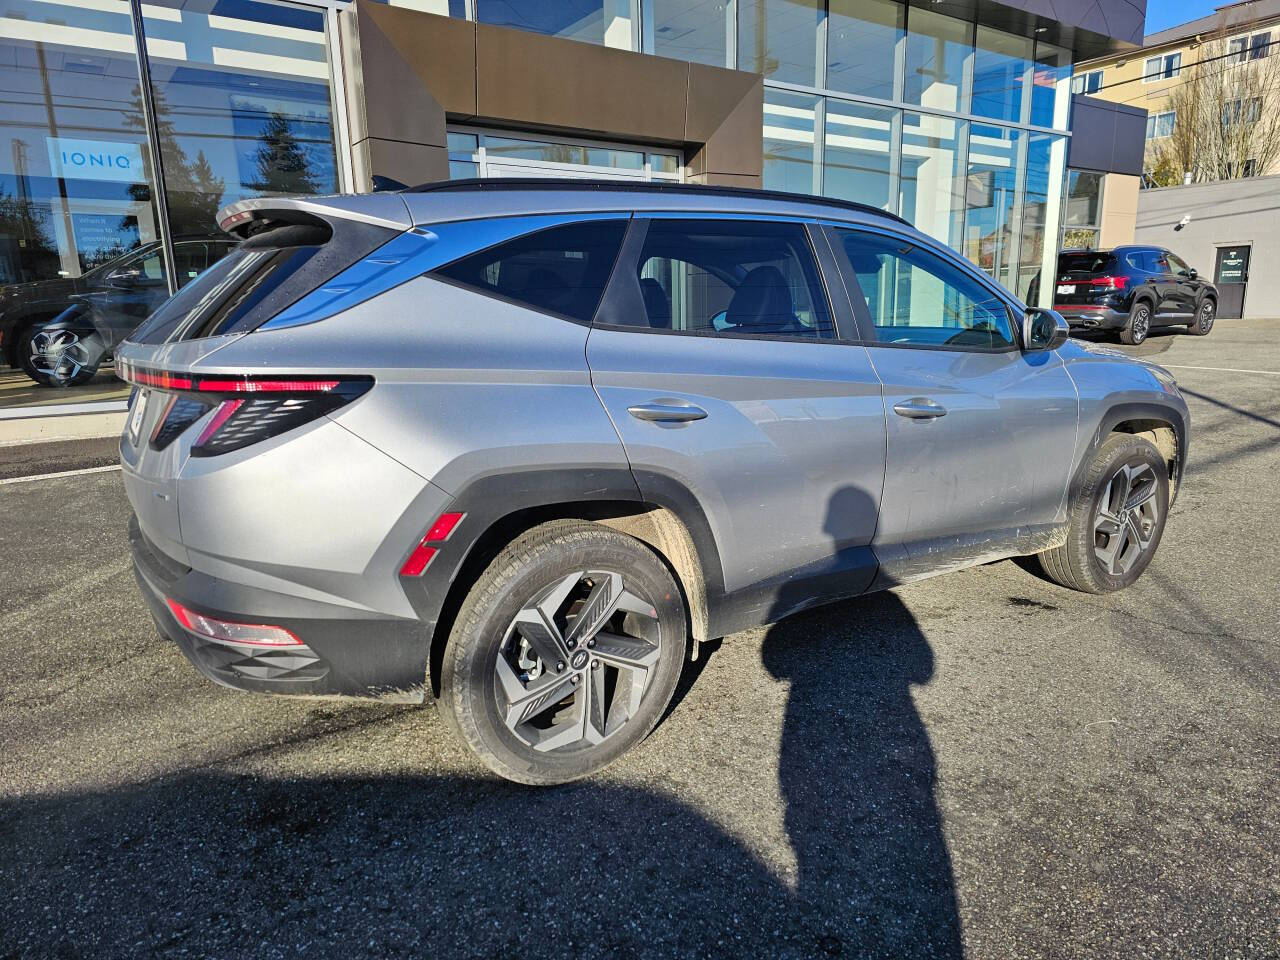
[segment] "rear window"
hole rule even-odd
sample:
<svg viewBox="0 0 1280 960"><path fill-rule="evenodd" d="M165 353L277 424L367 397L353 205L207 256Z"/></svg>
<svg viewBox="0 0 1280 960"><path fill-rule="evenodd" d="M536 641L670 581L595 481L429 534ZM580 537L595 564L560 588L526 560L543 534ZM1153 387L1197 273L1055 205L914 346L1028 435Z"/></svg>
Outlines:
<svg viewBox="0 0 1280 960"><path fill-rule="evenodd" d="M1080 273L1100 274L1115 270L1116 259L1114 255L1104 252L1091 251L1080 253L1064 253L1060 255L1058 264L1060 273Z"/></svg>
<svg viewBox="0 0 1280 960"><path fill-rule="evenodd" d="M511 240L455 261L433 271L435 275L502 299L584 323L591 321L613 268L628 221L624 219L588 221L549 228Z"/></svg>

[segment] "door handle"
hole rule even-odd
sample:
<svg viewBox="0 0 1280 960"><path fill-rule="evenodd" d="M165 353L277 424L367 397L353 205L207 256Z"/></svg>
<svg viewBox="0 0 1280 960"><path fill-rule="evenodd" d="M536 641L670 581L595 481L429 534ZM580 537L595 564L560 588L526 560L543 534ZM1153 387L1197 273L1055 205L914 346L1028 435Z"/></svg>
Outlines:
<svg viewBox="0 0 1280 960"><path fill-rule="evenodd" d="M659 399L648 403L632 405L627 408L627 412L636 419L661 423L680 423L701 420L707 418L707 411L697 406L673 400Z"/></svg>
<svg viewBox="0 0 1280 960"><path fill-rule="evenodd" d="M935 419L946 415L946 408L931 399L923 397L915 397L895 404L893 409L896 414L911 419Z"/></svg>

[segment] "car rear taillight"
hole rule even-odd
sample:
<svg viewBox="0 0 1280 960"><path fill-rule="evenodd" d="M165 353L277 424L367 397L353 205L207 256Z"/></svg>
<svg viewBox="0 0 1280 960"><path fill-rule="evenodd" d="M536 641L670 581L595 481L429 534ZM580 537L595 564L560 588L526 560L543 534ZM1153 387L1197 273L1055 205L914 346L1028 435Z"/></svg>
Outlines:
<svg viewBox="0 0 1280 960"><path fill-rule="evenodd" d="M1089 285L1091 286L1122 290L1126 287L1128 281L1128 277L1123 275L1107 275L1089 279Z"/></svg>
<svg viewBox="0 0 1280 960"><path fill-rule="evenodd" d="M302 641L290 631L280 626L264 624L252 624L223 620L199 613L170 598L165 599L171 612L182 627L191 632L206 638L228 643L255 646L277 647L302 645Z"/></svg>
<svg viewBox="0 0 1280 960"><path fill-rule="evenodd" d="M420 576L427 568L438 552L438 547L431 544L441 544L448 539L464 516L464 513L448 512L440 515L407 558L400 571L402 576Z"/></svg>
<svg viewBox="0 0 1280 960"><path fill-rule="evenodd" d="M211 456L227 453L280 434L318 418L347 404L369 390L374 380L367 376L298 376L214 375L182 374L144 368L123 359L117 365L117 375L128 383L177 393L181 400L170 402L152 438L153 447L161 449L214 408L214 412L191 449L192 456Z"/></svg>

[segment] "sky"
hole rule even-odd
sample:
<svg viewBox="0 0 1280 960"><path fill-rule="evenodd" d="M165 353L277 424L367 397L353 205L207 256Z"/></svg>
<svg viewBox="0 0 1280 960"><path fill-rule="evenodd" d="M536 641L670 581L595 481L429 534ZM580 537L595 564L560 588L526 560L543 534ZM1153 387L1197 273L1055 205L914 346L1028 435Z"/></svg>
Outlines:
<svg viewBox="0 0 1280 960"><path fill-rule="evenodd" d="M1212 13L1218 7L1231 2L1231 0L1148 0L1146 26L1145 31L1148 35Z"/></svg>

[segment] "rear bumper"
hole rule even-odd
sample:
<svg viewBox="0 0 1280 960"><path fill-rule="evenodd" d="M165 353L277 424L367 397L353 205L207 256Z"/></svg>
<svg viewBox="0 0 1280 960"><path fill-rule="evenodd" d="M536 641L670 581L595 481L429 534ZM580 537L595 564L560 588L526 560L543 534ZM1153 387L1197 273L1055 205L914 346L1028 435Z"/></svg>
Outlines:
<svg viewBox="0 0 1280 960"><path fill-rule="evenodd" d="M131 519L129 533L135 576L161 635L173 641L204 676L222 685L246 691L311 696L357 696L397 702L422 702L425 696L431 635L423 622L375 615L352 619L350 610L217 579L192 569L160 552L142 533L135 517ZM286 628L304 642L300 646L264 647L218 641L190 632L179 623L166 603L166 596L204 614L231 621L272 624Z"/></svg>
<svg viewBox="0 0 1280 960"><path fill-rule="evenodd" d="M1072 329L1101 329L1116 330L1123 329L1128 321L1128 313L1102 305L1055 305L1053 309L1064 317Z"/></svg>

